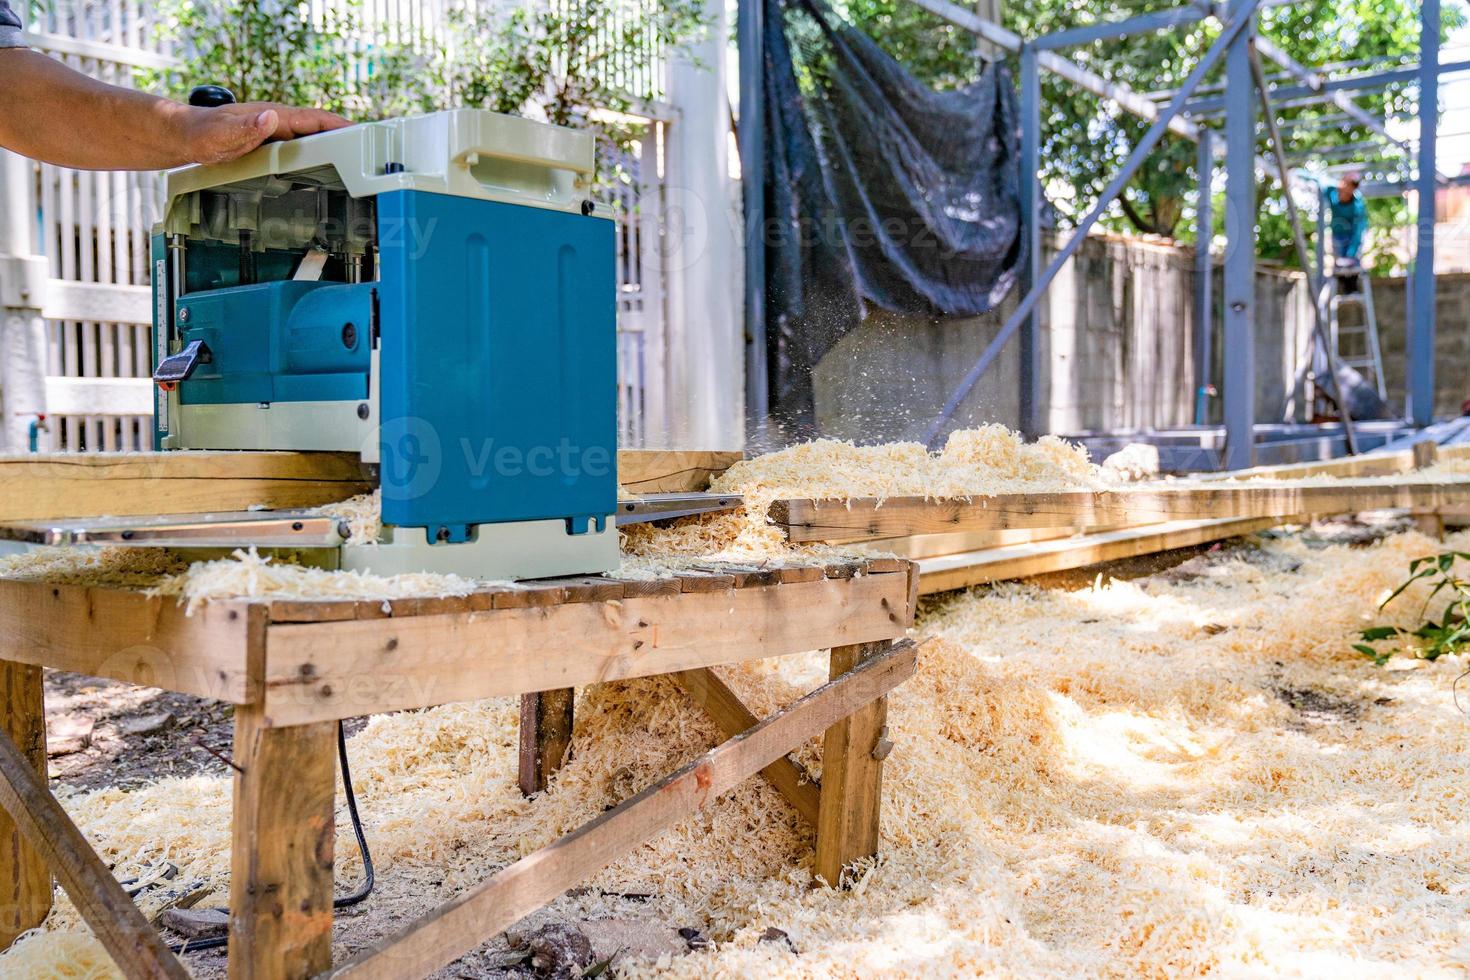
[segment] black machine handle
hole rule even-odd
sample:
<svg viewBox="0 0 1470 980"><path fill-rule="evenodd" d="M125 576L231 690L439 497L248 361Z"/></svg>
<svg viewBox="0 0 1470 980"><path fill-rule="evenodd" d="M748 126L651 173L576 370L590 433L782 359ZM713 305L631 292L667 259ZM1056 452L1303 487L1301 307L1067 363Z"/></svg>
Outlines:
<svg viewBox="0 0 1470 980"><path fill-rule="evenodd" d="M236 103L236 98L233 92L227 88L217 85L201 85L193 88L189 93L188 104L197 107L216 107Z"/></svg>
<svg viewBox="0 0 1470 980"><path fill-rule="evenodd" d="M203 340L192 340L180 351L162 360L157 366L153 374L153 380L166 390L171 390L179 383L189 379L200 363L212 363L212 352Z"/></svg>

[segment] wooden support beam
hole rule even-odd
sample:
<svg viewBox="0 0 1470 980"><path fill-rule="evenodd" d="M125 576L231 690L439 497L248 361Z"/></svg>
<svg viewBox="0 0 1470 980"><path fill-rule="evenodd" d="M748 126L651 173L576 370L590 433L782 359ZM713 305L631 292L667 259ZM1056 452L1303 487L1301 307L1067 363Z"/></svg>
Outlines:
<svg viewBox="0 0 1470 980"><path fill-rule="evenodd" d="M124 976L130 978L167 978L171 980L188 980L189 974L119 884L48 789L33 760L7 733L0 732L0 803L28 843L55 872L73 905Z"/></svg>
<svg viewBox="0 0 1470 980"><path fill-rule="evenodd" d="M5 812L0 812L0 949L8 948L19 935L41 924L52 907L53 881L45 856L28 842L18 823ZM4 712L0 727L18 749L44 787L47 774L47 760L44 723L42 667L0 660L0 711Z"/></svg>
<svg viewBox="0 0 1470 980"><path fill-rule="evenodd" d="M243 706L236 709L233 760L236 765L230 887L229 976L234 980L301 980L331 967L336 721L285 728L267 728L258 706Z"/></svg>
<svg viewBox="0 0 1470 980"><path fill-rule="evenodd" d="M657 834L675 824L843 718L881 698L914 673L915 649L906 641L865 662L627 800L570 835L519 860L407 928L340 965L331 976L385 980L427 975L451 962Z"/></svg>
<svg viewBox="0 0 1470 980"><path fill-rule="evenodd" d="M744 457L740 451L694 451L620 450L617 455L618 479L621 486L635 494L682 492L700 492L708 489L712 480Z"/></svg>
<svg viewBox="0 0 1470 980"><path fill-rule="evenodd" d="M783 527L792 543L861 541L914 534L1027 527L1046 527L1072 523L1128 526L1166 521L1261 517L1312 517L1379 509L1436 509L1470 501L1470 481L1447 483L1414 483L1362 479L1338 481L1330 485L1218 483L1096 491L1086 490L941 499L914 497L836 501L798 499L774 501L769 511L772 522Z"/></svg>
<svg viewBox="0 0 1470 980"><path fill-rule="evenodd" d="M886 739L886 697L879 697L832 724L825 732L815 864L816 875L832 886L843 884L842 872L856 860L876 855L880 842L881 766L892 746ZM891 640L832 648L830 655L830 677L837 678L889 654Z"/></svg>
<svg viewBox="0 0 1470 980"><path fill-rule="evenodd" d="M522 695L519 729L519 785L523 794L529 796L546 790L550 778L564 763L572 740L574 721L575 690L571 687Z"/></svg>
<svg viewBox="0 0 1470 980"><path fill-rule="evenodd" d="M727 736L733 736L758 724L758 718L711 669L701 668L671 675ZM819 787L802 766L787 756L783 756L761 770L761 775L786 798L804 819L813 826L817 825L820 800Z"/></svg>
<svg viewBox="0 0 1470 980"><path fill-rule="evenodd" d="M150 597L134 591L0 579L0 658L241 704L257 696L258 677L250 673L247 656L251 631L262 631L268 611L263 605L232 601L209 602L189 615L175 597Z"/></svg>
<svg viewBox="0 0 1470 980"><path fill-rule="evenodd" d="M1229 518L1217 520L1168 522L1139 527L1077 536L1072 538L983 550L919 560L920 592L925 595L987 583L1034 576L1246 535L1285 522L1276 518Z"/></svg>
<svg viewBox="0 0 1470 980"><path fill-rule="evenodd" d="M900 637L905 632L906 573L869 573L847 580L828 579L703 593L628 598L546 607L499 609L383 620L356 620L272 625L266 636L265 713L268 724L287 725L638 677L819 649L832 645Z"/></svg>
<svg viewBox="0 0 1470 980"><path fill-rule="evenodd" d="M309 507L335 502L373 489L355 455L330 453L174 451L147 453L26 454L0 457L0 521L43 520L107 515L126 516L244 510L260 504L275 509Z"/></svg>

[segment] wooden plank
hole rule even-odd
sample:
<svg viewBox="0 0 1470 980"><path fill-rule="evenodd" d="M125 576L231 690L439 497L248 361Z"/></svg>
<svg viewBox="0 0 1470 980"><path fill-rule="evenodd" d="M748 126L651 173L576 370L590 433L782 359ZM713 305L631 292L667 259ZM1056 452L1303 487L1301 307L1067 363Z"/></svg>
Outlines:
<svg viewBox="0 0 1470 980"><path fill-rule="evenodd" d="M620 450L617 455L618 479L621 486L636 494L679 492L700 492L708 489L712 479L743 458L743 453L736 451L694 451Z"/></svg>
<svg viewBox="0 0 1470 980"><path fill-rule="evenodd" d="M206 603L189 616L174 597L150 597L134 591L0 579L0 658L242 704L258 697L258 674L252 674L247 657L249 629L264 624L266 607L233 600Z"/></svg>
<svg viewBox="0 0 1470 980"><path fill-rule="evenodd" d="M169 978L185 980L190 976L119 884L48 789L31 758L6 733L0 732L0 802L24 837L54 871L74 906L123 975L132 978Z"/></svg>
<svg viewBox="0 0 1470 980"><path fill-rule="evenodd" d="M1004 530L915 535L860 543L851 546L859 550L888 553L912 560L942 555L963 553L998 547L1069 537L1084 531L1106 530L1111 528L1086 528L1078 526L1047 528L1024 528Z"/></svg>
<svg viewBox="0 0 1470 980"><path fill-rule="evenodd" d="M336 722L325 722L289 728L268 728L257 705L236 709L233 760L242 771L235 773L230 890L229 976L234 980L298 980L328 969L331 964Z"/></svg>
<svg viewBox="0 0 1470 980"><path fill-rule="evenodd" d="M855 861L876 855L880 841L881 775L883 761L892 745L886 742L886 698L880 697L834 722L825 732L815 862L815 874L832 886L842 885L843 871ZM834 647L830 654L830 676L835 679L889 655L891 641Z"/></svg>
<svg viewBox="0 0 1470 980"><path fill-rule="evenodd" d="M42 520L110 515L125 516L243 510L258 505L276 508L310 507L338 501L374 489L362 473L356 455L327 453L179 451L148 453L39 454L0 457L0 520Z"/></svg>
<svg viewBox="0 0 1470 980"><path fill-rule="evenodd" d="M721 591L395 619L271 625L266 635L265 710L269 725L287 725L618 680L901 636L905 627L889 615L908 601L905 575L891 574Z"/></svg>
<svg viewBox="0 0 1470 980"><path fill-rule="evenodd" d="M926 595L991 582L1018 579L1246 535L1284 522L1277 518L1228 518L1208 521L1178 521L1036 543L919 560L919 592Z"/></svg>
<svg viewBox="0 0 1470 980"><path fill-rule="evenodd" d="M727 736L734 736L758 724L759 719L711 669L703 668L670 675L710 717ZM784 796L808 823L816 827L820 800L819 786L803 767L788 756L783 756L761 770L761 775Z"/></svg>
<svg viewBox="0 0 1470 980"><path fill-rule="evenodd" d="M1376 452L1324 460L1253 467L1248 469L1201 474L1191 478L1200 481L1265 478L1274 479L1298 479L1316 476L1330 476L1343 478L1390 475L1409 472L1416 467L1411 449L1391 452Z"/></svg>
<svg viewBox="0 0 1470 980"><path fill-rule="evenodd" d="M690 815L835 723L883 696L914 673L916 656L912 644L904 643L825 685L747 731L728 740L564 838L513 863L484 882L397 933L340 965L331 976L391 980L408 976L424 976L449 963L659 833Z"/></svg>
<svg viewBox="0 0 1470 980"><path fill-rule="evenodd" d="M42 853L28 843L21 829L7 812L0 811L0 949L8 948L20 934L43 923L52 906L53 878ZM47 774L43 697L42 667L8 661L0 661L0 727L22 754L44 786Z"/></svg>
<svg viewBox="0 0 1470 980"><path fill-rule="evenodd" d="M1434 509L1470 500L1470 482L1426 483L1342 480L1329 485L1267 485L1214 483L1102 491L1087 490L942 499L907 497L840 502L799 499L774 501L769 512L773 522L784 527L792 543L857 541L913 534L1034 526L1047 527L1073 522L1091 525L1133 525L1178 520L1261 517L1308 517L1381 509Z"/></svg>
<svg viewBox="0 0 1470 980"><path fill-rule="evenodd" d="M524 795L529 796L546 790L550 778L564 763L573 736L575 692L571 687L522 695L519 729L519 762L518 783Z"/></svg>

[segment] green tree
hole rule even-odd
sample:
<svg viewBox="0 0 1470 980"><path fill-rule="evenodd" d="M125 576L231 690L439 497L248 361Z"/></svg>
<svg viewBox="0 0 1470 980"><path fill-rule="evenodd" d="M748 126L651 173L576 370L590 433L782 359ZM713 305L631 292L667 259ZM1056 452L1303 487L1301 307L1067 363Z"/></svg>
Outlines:
<svg viewBox="0 0 1470 980"><path fill-rule="evenodd" d="M242 101L259 100L321 106L357 119L383 118L418 111L470 107L536 115L563 125L591 125L610 133L621 132L617 117L656 95L647 82L657 61L698 38L704 29L702 0L546 0L500 13L467 0L449 9L442 36L407 35L361 27L362 0L344 0L316 16L306 0L249 0L229 4L199 0L168 0L161 8L160 34L180 52L180 64L167 70L139 72L143 86L182 99L195 84L224 84Z"/></svg>
<svg viewBox="0 0 1470 980"><path fill-rule="evenodd" d="M1053 74L1042 72L1042 182L1061 225L1069 224L1085 215L1149 125ZM1305 65L1413 60L1418 50L1418 0L1304 0L1261 11L1260 32ZM938 87L952 87L975 77L975 50L953 27L904 0L846 0L840 9L919 77ZM1195 240L1193 198L1198 182L1195 145L1169 134L1142 165L1104 221L1113 227ZM1219 34L1219 24L1208 20L1166 31L1072 47L1065 54L1099 74L1143 92L1166 92L1180 84ZM1004 5L1006 26L1027 38L1089 23L1122 20L1141 11L1131 0L1039 0ZM1335 106L1284 107L1277 113L1289 132L1288 153L1308 154L1314 149L1370 140L1372 133L1352 122L1311 127L1309 121L1341 113ZM1259 188L1262 211L1261 252L1294 262L1287 219L1274 184ZM1360 94L1359 103L1374 113L1413 111L1411 84ZM1386 201L1370 204L1370 220L1381 226L1403 211L1400 205ZM1465 22L1464 7L1451 3L1442 14L1446 33ZM1208 84L1222 85L1221 71ZM1217 221L1223 221L1223 208L1216 208Z"/></svg>

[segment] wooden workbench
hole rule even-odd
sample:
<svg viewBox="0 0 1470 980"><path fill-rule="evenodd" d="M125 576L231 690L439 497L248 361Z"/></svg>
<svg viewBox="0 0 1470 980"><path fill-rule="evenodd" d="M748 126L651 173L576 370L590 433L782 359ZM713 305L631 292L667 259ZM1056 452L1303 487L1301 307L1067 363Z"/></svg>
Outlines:
<svg viewBox="0 0 1470 980"><path fill-rule="evenodd" d="M825 564L713 568L650 581L582 578L484 590L464 597L387 601L209 601L189 616L174 600L118 589L0 580L0 750L0 837L0 945L43 920L51 905L53 873L126 975L183 977L182 968L46 790L41 668L55 668L219 699L236 705L229 968L231 977L296 978L322 974L393 978L421 976L451 962L750 776L761 773L816 827L816 871L836 884L845 866L877 849L882 760L892 746L885 736L885 695L914 672L915 651L903 637L913 618L918 574L906 560L878 558ZM522 696L520 785L536 792L560 763L570 737L572 690L579 685L670 673L731 738L570 835L500 870L474 889L335 968L331 962L335 737L340 718L505 695ZM769 718L758 720L708 668L731 663L831 648L830 682ZM786 755L824 731L823 775L819 787Z"/></svg>

